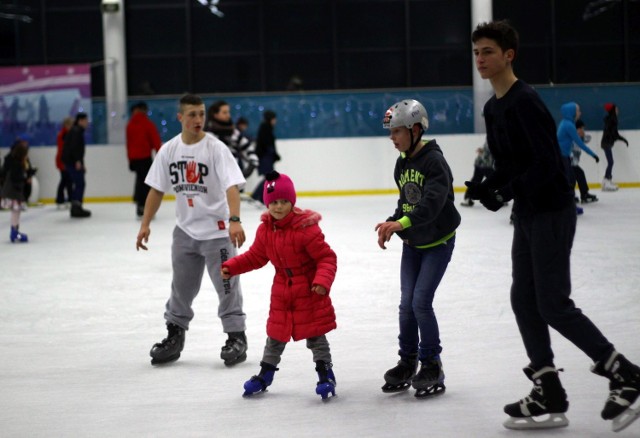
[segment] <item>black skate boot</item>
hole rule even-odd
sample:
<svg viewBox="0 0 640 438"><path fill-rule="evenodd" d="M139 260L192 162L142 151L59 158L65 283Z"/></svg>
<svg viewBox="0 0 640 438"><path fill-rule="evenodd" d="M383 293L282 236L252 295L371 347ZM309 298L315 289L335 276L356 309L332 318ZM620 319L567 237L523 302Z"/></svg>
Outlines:
<svg viewBox="0 0 640 438"><path fill-rule="evenodd" d="M174 324L171 323L167 324L168 334L166 338L161 341L163 342L154 344L150 352L150 356L152 357L151 364L154 365L162 364L174 361L178 359L184 347L185 341L185 330Z"/></svg>
<svg viewBox="0 0 640 438"><path fill-rule="evenodd" d="M247 356L246 352L248 347L247 340L244 332L230 332L224 346L222 347L220 356L226 366L232 366L238 363L244 362L246 360Z"/></svg>
<svg viewBox="0 0 640 438"><path fill-rule="evenodd" d="M592 372L610 379L610 393L601 415L604 420L613 420L612 425L612 429L617 432L627 427L640 416L640 407L632 407L640 394L640 368L629 361L621 354L616 351L614 351L607 360L595 363L592 368Z"/></svg>
<svg viewBox="0 0 640 438"><path fill-rule="evenodd" d="M381 388L384 393L393 393L403 391L409 388L413 377L415 376L418 362L416 353L415 355L404 356L400 354L401 358L398 363L394 368L388 370L384 375L385 385Z"/></svg>
<svg viewBox="0 0 640 438"><path fill-rule="evenodd" d="M557 428L566 426L570 423L564 414L568 409L568 404L566 393L559 380L558 371L553 367L545 367L537 371L529 366L523 369L524 373L534 384L532 391L527 397L504 407L504 412L511 417L503 423L504 427L517 430L524 429ZM536 417L549 414L548 419L540 419Z"/></svg>
<svg viewBox="0 0 640 438"><path fill-rule="evenodd" d="M586 203L590 203L597 202L598 200L598 199L595 195L588 193L587 194L581 197L581 203L585 204Z"/></svg>
<svg viewBox="0 0 640 438"><path fill-rule="evenodd" d="M444 384L444 374L442 368L442 364L439 358L432 358L427 360L421 361L421 368L412 380L411 384L414 389L416 389L415 397L419 398L423 398L444 393L446 388Z"/></svg>
<svg viewBox="0 0 640 438"><path fill-rule="evenodd" d="M244 383L244 391L243 397L248 397L254 394L259 393L266 392L268 386L270 386L273 381L274 375L278 368L265 362L260 362L261 369L258 375L252 376L249 380Z"/></svg>
<svg viewBox="0 0 640 438"><path fill-rule="evenodd" d="M72 205L70 211L70 216L73 218L87 218L91 216L91 211L87 210L83 208L81 203L73 200Z"/></svg>
<svg viewBox="0 0 640 438"><path fill-rule="evenodd" d="M316 369L318 376L318 380L316 388L316 394L320 395L323 401L328 399L329 395L336 396L335 389L337 385L336 380L334 373L332 369L332 364L321 360L316 362Z"/></svg>

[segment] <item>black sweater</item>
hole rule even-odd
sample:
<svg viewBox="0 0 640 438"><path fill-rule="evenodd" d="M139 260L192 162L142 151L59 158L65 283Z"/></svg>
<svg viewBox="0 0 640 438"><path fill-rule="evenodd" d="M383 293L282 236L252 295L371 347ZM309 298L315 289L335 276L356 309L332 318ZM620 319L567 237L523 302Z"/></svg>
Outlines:
<svg viewBox="0 0 640 438"><path fill-rule="evenodd" d="M75 124L69 131L65 137L61 158L64 164L73 166L77 162L84 164L85 144L84 134L85 130L82 126Z"/></svg>
<svg viewBox="0 0 640 438"><path fill-rule="evenodd" d="M557 211L573 203L574 191L569 182L569 163L562 159L557 138L555 121L535 90L523 81L517 80L502 98L498 99L494 96L485 104L484 111L488 145L495 161L495 172L484 182L490 189L498 190L505 200L514 199L514 212L518 215L532 215L538 212Z"/></svg>

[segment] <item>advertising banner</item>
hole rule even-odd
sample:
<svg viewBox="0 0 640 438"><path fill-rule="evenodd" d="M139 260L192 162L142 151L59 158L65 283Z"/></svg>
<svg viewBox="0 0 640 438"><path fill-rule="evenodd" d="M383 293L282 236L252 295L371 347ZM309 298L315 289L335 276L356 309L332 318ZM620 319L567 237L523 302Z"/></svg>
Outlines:
<svg viewBox="0 0 640 438"><path fill-rule="evenodd" d="M79 112L86 112L91 120L91 81L89 64L72 64L70 65L59 65L4 67L0 68L0 146L10 146L18 136L29 138L30 146L56 145L56 136L65 117L74 117ZM91 129L86 129L86 142L91 143Z"/></svg>

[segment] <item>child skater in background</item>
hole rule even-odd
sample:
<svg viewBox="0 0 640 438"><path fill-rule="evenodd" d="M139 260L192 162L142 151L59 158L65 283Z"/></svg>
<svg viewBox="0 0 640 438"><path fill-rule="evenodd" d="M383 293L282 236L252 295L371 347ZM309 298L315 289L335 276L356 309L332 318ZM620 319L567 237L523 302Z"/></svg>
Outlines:
<svg viewBox="0 0 640 438"><path fill-rule="evenodd" d="M22 142L17 142L13 147L10 153L6 158L3 167L5 178L1 193L1 197L6 206L11 209L11 216L10 221L11 225L10 232L10 238L11 242L28 242L27 235L19 231L19 222L22 206L26 201L24 193L24 189L27 179L27 161L28 147Z"/></svg>
<svg viewBox="0 0 640 438"><path fill-rule="evenodd" d="M386 249L385 245L396 232L403 241L400 278L401 293L399 311L399 360L397 366L387 371L384 376L385 384L382 388L383 392L395 392L405 390L411 385L416 391L415 396L419 398L444 393L444 376L440 354L442 350L439 335L439 329L433 306L434 295L451 259L455 243L456 230L462 220L454 205L453 182L452 173L436 140L423 140L422 136L428 128L428 117L424 106L416 100L404 100L393 105L386 111L382 126L390 131L389 137L400 154L396 162L394 176L400 195L395 213L384 222L376 225L379 247ZM418 361L421 365L417 373Z"/></svg>
<svg viewBox="0 0 640 438"><path fill-rule="evenodd" d="M272 286L269 316L267 323L267 339L259 373L244 383L244 397L265 391L271 385L283 352L291 337L295 341L306 339L307 347L312 351L318 377L316 393L326 400L330 394L335 396L336 379L332 369L332 360L326 333L336 328L336 318L329 293L336 274L337 264L336 254L325 241L318 223L321 219L320 214L310 210L302 210L296 207L296 193L292 180L287 176L274 171L267 175L263 190L263 199L269 210L262 215L254 242L248 251L223 263L221 273L224 279L263 267L270 260L276 270Z"/></svg>

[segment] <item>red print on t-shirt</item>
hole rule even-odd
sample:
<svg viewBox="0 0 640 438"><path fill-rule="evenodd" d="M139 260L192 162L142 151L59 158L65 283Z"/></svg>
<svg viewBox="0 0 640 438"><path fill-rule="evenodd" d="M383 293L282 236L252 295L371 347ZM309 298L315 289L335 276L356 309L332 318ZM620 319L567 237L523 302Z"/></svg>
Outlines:
<svg viewBox="0 0 640 438"><path fill-rule="evenodd" d="M186 179L187 177L187 182L192 183L196 183L198 182L200 178L200 174L196 172L197 164L195 161L192 161L187 164L187 172Z"/></svg>

